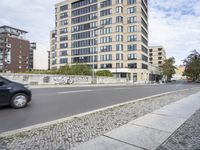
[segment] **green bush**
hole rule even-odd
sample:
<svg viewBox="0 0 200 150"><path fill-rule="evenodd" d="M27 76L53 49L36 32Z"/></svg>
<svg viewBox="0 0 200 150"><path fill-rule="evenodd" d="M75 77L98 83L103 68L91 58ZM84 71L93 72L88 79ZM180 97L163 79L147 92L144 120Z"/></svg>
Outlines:
<svg viewBox="0 0 200 150"><path fill-rule="evenodd" d="M101 70L96 72L96 76L100 76L113 77L112 73L108 70Z"/></svg>

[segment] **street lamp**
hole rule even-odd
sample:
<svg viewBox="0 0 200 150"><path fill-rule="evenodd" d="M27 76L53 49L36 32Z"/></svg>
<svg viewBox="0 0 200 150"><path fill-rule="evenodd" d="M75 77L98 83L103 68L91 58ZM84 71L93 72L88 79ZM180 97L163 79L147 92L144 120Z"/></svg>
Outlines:
<svg viewBox="0 0 200 150"><path fill-rule="evenodd" d="M91 79L92 84L95 84L95 76L94 78L95 74L95 70L94 72L95 66L94 68L95 58L95 52L93 48L93 54L92 63L93 61L92 70L92 81ZM95 36L95 37L97 40L96 47L96 51L98 51L98 33L95 33L97 31L105 27L103 26L99 26L101 27L96 27L94 30ZM98 56L97 55L97 57L98 57Z"/></svg>

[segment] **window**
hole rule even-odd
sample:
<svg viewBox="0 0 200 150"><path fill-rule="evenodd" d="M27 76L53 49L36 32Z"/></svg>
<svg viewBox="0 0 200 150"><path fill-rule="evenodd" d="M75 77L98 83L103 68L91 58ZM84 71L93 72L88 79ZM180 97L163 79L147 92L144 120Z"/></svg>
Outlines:
<svg viewBox="0 0 200 150"><path fill-rule="evenodd" d="M68 21L66 20L62 20L64 21L60 21L60 26L64 26L68 24Z"/></svg>
<svg viewBox="0 0 200 150"><path fill-rule="evenodd" d="M68 62L67 58L61 58L60 60L60 64L66 64Z"/></svg>
<svg viewBox="0 0 200 150"><path fill-rule="evenodd" d="M130 26L127 28L128 32L129 33L136 32L137 30L137 26Z"/></svg>
<svg viewBox="0 0 200 150"><path fill-rule="evenodd" d="M68 16L67 12L62 13L60 15L60 19L67 18Z"/></svg>
<svg viewBox="0 0 200 150"><path fill-rule="evenodd" d="M67 28L61 28L60 30L60 34L64 34L68 32Z"/></svg>
<svg viewBox="0 0 200 150"><path fill-rule="evenodd" d="M97 10L97 4L90 6L79 9L72 11L72 17L75 16L81 15L92 12Z"/></svg>
<svg viewBox="0 0 200 150"><path fill-rule="evenodd" d="M112 18L106 18L108 19L104 19L100 21L100 23L101 25L105 25L112 24Z"/></svg>
<svg viewBox="0 0 200 150"><path fill-rule="evenodd" d="M128 51L133 51L137 50L137 45L135 44L131 44L133 45L128 45L127 48Z"/></svg>
<svg viewBox="0 0 200 150"><path fill-rule="evenodd" d="M100 49L101 52L107 52L112 51L112 45L107 45L105 46L101 46Z"/></svg>
<svg viewBox="0 0 200 150"><path fill-rule="evenodd" d="M105 9L107 10L103 10L100 12L100 16L104 16L109 15L112 13L111 9Z"/></svg>
<svg viewBox="0 0 200 150"><path fill-rule="evenodd" d="M123 0L116 0L116 4L123 4Z"/></svg>
<svg viewBox="0 0 200 150"><path fill-rule="evenodd" d="M128 17L127 23L129 24L132 23L136 23L137 21L137 17L135 16L131 17Z"/></svg>
<svg viewBox="0 0 200 150"><path fill-rule="evenodd" d="M116 13L123 13L123 7L119 6L117 6L116 9Z"/></svg>
<svg viewBox="0 0 200 150"><path fill-rule="evenodd" d="M123 60L123 54L116 54L116 60Z"/></svg>
<svg viewBox="0 0 200 150"><path fill-rule="evenodd" d="M137 54L128 54L128 60L136 60L137 58Z"/></svg>
<svg viewBox="0 0 200 150"><path fill-rule="evenodd" d="M116 51L123 51L123 45L121 44L117 44L116 47Z"/></svg>
<svg viewBox="0 0 200 150"><path fill-rule="evenodd" d="M80 0L82 1L77 1L73 3L72 4L72 9L80 7L91 4L97 2L97 0Z"/></svg>
<svg viewBox="0 0 200 150"><path fill-rule="evenodd" d="M62 36L60 36L60 41L67 41L68 40L68 36L66 35Z"/></svg>
<svg viewBox="0 0 200 150"><path fill-rule="evenodd" d="M148 45L148 41L142 36L141 35L142 41L145 45Z"/></svg>
<svg viewBox="0 0 200 150"><path fill-rule="evenodd" d="M117 26L116 27L116 32L123 32L123 26L119 25Z"/></svg>
<svg viewBox="0 0 200 150"><path fill-rule="evenodd" d="M64 49L68 47L68 43L64 43L60 44L60 49Z"/></svg>
<svg viewBox="0 0 200 150"><path fill-rule="evenodd" d="M136 0L127 0L127 4L130 5L131 4L135 4L136 2Z"/></svg>
<svg viewBox="0 0 200 150"><path fill-rule="evenodd" d="M60 7L60 11L64 11L68 9L68 5L64 5Z"/></svg>
<svg viewBox="0 0 200 150"><path fill-rule="evenodd" d="M135 68L136 70L137 66L137 63L129 63L128 66L128 68Z"/></svg>
<svg viewBox="0 0 200 150"><path fill-rule="evenodd" d="M112 64L101 64L101 68L112 68Z"/></svg>
<svg viewBox="0 0 200 150"><path fill-rule="evenodd" d="M135 35L130 35L128 36L127 37L127 41L130 42L137 41L137 36Z"/></svg>
<svg viewBox="0 0 200 150"><path fill-rule="evenodd" d="M142 69L148 69L148 65L142 63Z"/></svg>
<svg viewBox="0 0 200 150"><path fill-rule="evenodd" d="M131 7L127 9L128 14L135 13L136 11L136 7Z"/></svg>
<svg viewBox="0 0 200 150"><path fill-rule="evenodd" d="M123 41L123 35L116 35L116 41Z"/></svg>
<svg viewBox="0 0 200 150"><path fill-rule="evenodd" d="M110 36L106 37L101 37L100 39L100 43L107 43L112 42L112 37Z"/></svg>
<svg viewBox="0 0 200 150"><path fill-rule="evenodd" d="M144 55L142 55L142 60L148 62L148 57Z"/></svg>
<svg viewBox="0 0 200 150"><path fill-rule="evenodd" d="M82 22L84 22L96 19L97 17L97 13L93 13L89 14L82 16L74 18L72 18L72 24L76 24Z"/></svg>
<svg viewBox="0 0 200 150"><path fill-rule="evenodd" d="M67 51L60 51L60 56L67 56Z"/></svg>
<svg viewBox="0 0 200 150"><path fill-rule="evenodd" d="M112 0L107 0L100 3L101 8L109 6L113 5L112 4Z"/></svg>
<svg viewBox="0 0 200 150"><path fill-rule="evenodd" d="M148 49L142 45L142 51L146 53L147 55L148 53Z"/></svg>
<svg viewBox="0 0 200 150"><path fill-rule="evenodd" d="M112 54L107 54L105 55L101 55L100 58L101 61L111 61L112 59Z"/></svg>
<svg viewBox="0 0 200 150"><path fill-rule="evenodd" d="M117 16L116 19L116 23L123 23L123 17L121 16Z"/></svg>
<svg viewBox="0 0 200 150"><path fill-rule="evenodd" d="M100 34L109 34L113 31L111 29L113 28L109 27L108 28L104 28L100 30Z"/></svg>

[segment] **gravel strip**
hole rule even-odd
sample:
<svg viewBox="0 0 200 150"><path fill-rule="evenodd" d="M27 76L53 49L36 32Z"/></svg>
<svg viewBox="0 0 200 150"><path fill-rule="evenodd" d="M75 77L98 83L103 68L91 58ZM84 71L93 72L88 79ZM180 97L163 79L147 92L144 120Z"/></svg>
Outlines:
<svg viewBox="0 0 200 150"><path fill-rule="evenodd" d="M37 149L44 150L53 149L58 150L65 149L69 149L81 143L85 142L119 127L139 117L151 112L164 106L168 104L200 91L200 89L192 89L184 91L178 92L168 95L158 97L136 102L134 102L124 105L122 105L102 111L100 111L77 118L77 117L67 121L60 123L32 130L1 138L0 139L0 150L30 150Z"/></svg>
<svg viewBox="0 0 200 150"><path fill-rule="evenodd" d="M170 136L157 150L199 150L200 148L200 108L196 113L191 116L185 123Z"/></svg>

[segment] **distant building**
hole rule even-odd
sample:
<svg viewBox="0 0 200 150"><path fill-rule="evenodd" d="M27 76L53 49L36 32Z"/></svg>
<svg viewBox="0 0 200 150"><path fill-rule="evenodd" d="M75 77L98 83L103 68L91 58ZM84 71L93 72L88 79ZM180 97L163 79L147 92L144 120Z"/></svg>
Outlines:
<svg viewBox="0 0 200 150"><path fill-rule="evenodd" d="M36 49L36 43L34 42L32 43L30 43L30 47L29 60L29 68L30 70L34 69L34 52Z"/></svg>
<svg viewBox="0 0 200 150"><path fill-rule="evenodd" d="M183 65L181 65L177 67L175 71L177 72L173 75L172 80L183 80L187 79L187 77L183 75L183 74L185 70L185 66Z"/></svg>
<svg viewBox="0 0 200 150"><path fill-rule="evenodd" d="M25 37L28 32L27 32L23 30L7 26L1 26L0 29L0 70L6 72L4 71L17 72L23 72L29 69L32 64L29 63L31 57L32 60L32 54L30 55L30 51L31 51L30 47L30 43Z"/></svg>
<svg viewBox="0 0 200 150"><path fill-rule="evenodd" d="M50 57L50 51L47 51L48 55L48 70L52 69L50 67L50 62L51 64L50 59L51 55Z"/></svg>
<svg viewBox="0 0 200 150"><path fill-rule="evenodd" d="M50 69L55 69L58 68L54 66L57 64L57 59L56 58L57 54L56 51L56 47L55 42L56 42L55 38L56 34L55 36L55 30L54 30L50 32L50 52L47 54L50 56L47 56L51 59L49 61L50 65L49 63Z"/></svg>
<svg viewBox="0 0 200 150"><path fill-rule="evenodd" d="M149 60L150 64L154 65L155 66L159 66L159 67L163 65L164 61L165 59L166 61L166 52L163 46L150 46L149 49Z"/></svg>

